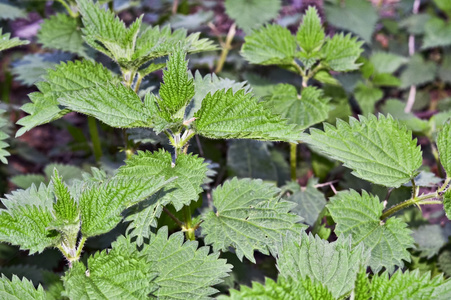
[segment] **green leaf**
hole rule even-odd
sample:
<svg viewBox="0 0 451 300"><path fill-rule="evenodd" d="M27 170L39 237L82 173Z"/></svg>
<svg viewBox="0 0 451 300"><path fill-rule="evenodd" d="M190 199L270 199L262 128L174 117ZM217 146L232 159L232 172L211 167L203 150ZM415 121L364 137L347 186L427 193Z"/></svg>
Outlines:
<svg viewBox="0 0 451 300"><path fill-rule="evenodd" d="M295 236L288 235L283 237L282 245L277 260L277 267L282 277L298 280L309 278L319 282L330 291L334 298L338 298L352 291L359 269L366 266L369 258L369 253L364 251L363 245L352 248L350 239L342 236L336 241L331 243L316 236L308 235L304 232Z"/></svg>
<svg viewBox="0 0 451 300"><path fill-rule="evenodd" d="M73 223L78 222L79 218L79 212L78 205L73 198L70 193L68 187L64 183L59 175L57 170L54 168L54 174L52 178L52 181L54 189L54 193L56 197L56 203L53 204L53 209L57 220L66 221L64 222Z"/></svg>
<svg viewBox="0 0 451 300"><path fill-rule="evenodd" d="M71 110L92 116L110 126L120 128L147 127L152 127L152 117L145 108L141 100L138 96L131 88L127 87L120 83L118 84L110 82L102 85L97 85L91 88L67 94L59 98L58 102Z"/></svg>
<svg viewBox="0 0 451 300"><path fill-rule="evenodd" d="M451 3L449 1L445 0L434 0L434 2L440 10L441 10L448 14L448 16L451 15Z"/></svg>
<svg viewBox="0 0 451 300"><path fill-rule="evenodd" d="M41 92L32 92L29 96L32 102L25 104L21 109L30 115L19 120L17 124L24 126L16 132L16 137L20 136L34 127L53 121L61 117L70 111L60 109L58 105L58 98L68 96L75 92L95 87L99 84L103 84L107 82L119 82L119 80L114 78L112 72L100 64L85 60L73 62L62 63L53 70L48 70L45 78L45 82L39 82L37 86Z"/></svg>
<svg viewBox="0 0 451 300"><path fill-rule="evenodd" d="M15 77L16 80L20 81L23 85L31 86L35 84L36 82L43 81L43 76L47 73L47 69L53 69L57 65L63 61L68 61L66 60L72 59L72 55L65 53L47 53L41 54L38 53L34 54L29 54L24 56L13 64L11 72Z"/></svg>
<svg viewBox="0 0 451 300"><path fill-rule="evenodd" d="M149 175L145 178L115 178L102 184L94 185L85 190L81 195L79 201L81 216L81 231L84 236L90 237L102 234L111 231L123 218L121 214L125 209L134 205L146 199L157 192L174 179L172 178L166 180L162 177L156 177Z"/></svg>
<svg viewBox="0 0 451 300"><path fill-rule="evenodd" d="M23 189L27 189L32 186L32 184L39 186L39 184L45 181L45 177L39 174L28 174L24 175L17 175L10 178L10 181L19 188Z"/></svg>
<svg viewBox="0 0 451 300"><path fill-rule="evenodd" d="M307 87L302 89L301 95L298 95L296 88L292 85L286 84L280 84L276 86L270 99L266 102L272 111L288 119L289 123L297 124L302 130L327 119L329 110L328 99L323 97L323 91L314 87Z"/></svg>
<svg viewBox="0 0 451 300"><path fill-rule="evenodd" d="M350 34L346 35L342 33L334 35L332 38L327 39L325 45L322 47L321 52L323 59L321 63L335 71L348 71L355 70L359 68L360 64L356 64L356 61L359 57L363 50L362 48L363 42L358 41L357 38L353 38Z"/></svg>
<svg viewBox="0 0 451 300"><path fill-rule="evenodd" d="M139 151L138 154L127 160L126 165L119 168L117 175L120 178L146 178L153 176L163 176L165 180L169 180L170 178L177 177L172 183L167 185L160 196L159 200L162 206L170 203L175 207L178 212L184 205L188 205L193 201L197 200L199 195L202 191L201 185L206 176L207 166L202 158L191 155L178 155L174 167L172 163L171 153L162 150L154 152L143 152Z"/></svg>
<svg viewBox="0 0 451 300"><path fill-rule="evenodd" d="M279 11L281 7L281 0L249 0L245 1L239 0L226 0L224 3L225 9L228 16L235 21L239 28L243 29L246 33L250 33L252 29L257 28L271 20L277 17ZM252 15L251 18L248 16Z"/></svg>
<svg viewBox="0 0 451 300"><path fill-rule="evenodd" d="M25 45L29 43L29 41L23 40L21 40L17 38L10 38L10 33L8 33L2 34L2 28L0 28L0 51L1 51L18 46L23 45ZM0 5L2 5L1 2Z"/></svg>
<svg viewBox="0 0 451 300"><path fill-rule="evenodd" d="M300 139L313 146L313 148L327 156L343 162L345 166L353 170L352 174L365 180L378 184L390 187L398 187L416 176L417 170L422 164L421 150L416 141L412 139L412 133L390 116L379 115L379 117L370 114L368 118L360 116L360 121L351 117L349 124L341 120L337 120L337 128L329 124L324 124L324 132L314 128L310 130L310 135L304 134Z"/></svg>
<svg viewBox="0 0 451 300"><path fill-rule="evenodd" d="M442 129L439 133L437 137L437 149L438 147L440 161L447 175L447 178L451 176L451 124L450 122L446 122Z"/></svg>
<svg viewBox="0 0 451 300"><path fill-rule="evenodd" d="M376 87L372 87L364 84L360 81L355 88L355 92L354 96L361 109L363 115L367 115L374 112L376 102L382 99L383 95L383 91Z"/></svg>
<svg viewBox="0 0 451 300"><path fill-rule="evenodd" d="M210 51L217 50L217 46L207 39L200 39L200 33L198 32L187 36L187 30L180 28L171 33L171 29L168 25L162 28L158 26L153 27L149 26L146 28L141 30L136 41L135 51L132 58L132 61L125 63L131 68L135 68L153 59L171 54L174 50L175 45L178 49L182 49L188 53L195 53L205 51Z"/></svg>
<svg viewBox="0 0 451 300"><path fill-rule="evenodd" d="M421 275L418 270L411 272L407 271L403 273L399 270L389 278L387 271L380 275L374 275L371 281L369 293L362 294L360 293L356 294L357 299L370 299L374 300L393 299L448 299L451 295L451 284L450 280L444 280L442 276L438 276L431 278L431 274L427 273Z"/></svg>
<svg viewBox="0 0 451 300"><path fill-rule="evenodd" d="M32 205L26 205L22 206L18 206L5 210L0 210L0 241L20 246L20 249L29 250L30 254L41 252L46 248L58 244L60 238L59 234L50 229L49 228L54 220L51 212L45 208Z"/></svg>
<svg viewBox="0 0 451 300"><path fill-rule="evenodd" d="M239 89L244 89L246 93L251 91L251 87L245 82L236 82L233 80L226 78L217 77L217 75L213 73L212 74L208 74L203 77L198 70L197 70L194 76L194 92L195 90L193 101L189 105L185 114L185 119L187 120L191 119L196 111L200 109L203 100L209 93L213 94L220 90L225 89L225 90L232 89L235 94Z"/></svg>
<svg viewBox="0 0 451 300"><path fill-rule="evenodd" d="M245 257L255 263L253 254L254 250L267 254L272 253L273 255L277 253L277 245L281 235L288 231L296 232L303 228L302 224L297 224L301 218L288 212L293 208L293 203L281 200L277 195L280 190L271 184L264 183L260 180L234 179L227 181L213 191L213 203L217 212L210 211L203 216L202 231L205 236L205 244L212 244L215 251L226 251L231 247L235 248L237 257L241 260Z"/></svg>
<svg viewBox="0 0 451 300"><path fill-rule="evenodd" d="M0 2L0 19L13 20L19 18L26 18L27 16L27 12L22 8L16 6L12 4L8 1L4 1Z"/></svg>
<svg viewBox="0 0 451 300"><path fill-rule="evenodd" d="M75 53L83 57L88 57L87 48L84 43L81 32L79 22L77 19L63 13L59 13L48 18L44 20L38 33L38 42L42 44L44 48L55 49Z"/></svg>
<svg viewBox="0 0 451 300"><path fill-rule="evenodd" d="M419 35L424 34L426 24L432 17L430 14L426 13L420 13L418 14L413 14L400 21L399 24L400 28L405 28L409 34Z"/></svg>
<svg viewBox="0 0 451 300"><path fill-rule="evenodd" d="M110 57L119 63L131 60L133 55L138 34L141 24L142 16L139 18L127 28L124 23L109 10L103 9L99 3L95 4L89 0L77 0L77 5L82 17L84 27L82 30L86 42L92 47Z"/></svg>
<svg viewBox="0 0 451 300"><path fill-rule="evenodd" d="M9 163L8 162L6 158L6 157L11 155L10 154L7 150L4 149L9 146L7 142L4 141L9 138L9 136L7 132L6 132L8 128L8 121L7 117L2 115L7 111L0 109L0 161L5 164Z"/></svg>
<svg viewBox="0 0 451 300"><path fill-rule="evenodd" d="M432 61L425 61L421 55L415 54L410 60L407 65L407 67L401 74L400 78L402 83L400 88L407 88L413 85L417 86L425 84L430 82L434 80L436 75L437 69L437 65Z"/></svg>
<svg viewBox="0 0 451 300"><path fill-rule="evenodd" d="M292 209L292 212L295 213L303 218L305 223L311 226L313 226L318 218L319 215L325 206L326 202L324 194L318 190L315 186L319 180L316 179L309 179L307 186L301 189L295 190L291 196L286 199L297 204L297 206Z"/></svg>
<svg viewBox="0 0 451 300"><path fill-rule="evenodd" d="M246 94L244 90L240 90L234 94L232 88L226 91L222 90L212 95L208 94L202 102L202 108L194 114L196 119L193 123L195 131L199 134L209 138L242 138L275 141L286 141L295 142L299 141L300 131L294 124L287 125L285 120L278 115L272 113L272 111L263 104L258 102L256 98L249 93Z"/></svg>
<svg viewBox="0 0 451 300"><path fill-rule="evenodd" d="M402 124L405 124L409 130L411 130L414 132L424 132L430 129L427 121L418 118L412 113L404 113L405 104L397 99L387 99L384 103L380 109L380 111L386 115L390 114L391 115Z"/></svg>
<svg viewBox="0 0 451 300"><path fill-rule="evenodd" d="M298 44L303 52L305 52L309 55L312 53L319 51L324 42L325 37L325 33L321 23L321 20L315 7L311 6L307 9L299 28L296 36Z"/></svg>
<svg viewBox="0 0 451 300"><path fill-rule="evenodd" d="M395 217L391 217L384 221L380 219L384 207L377 196L373 196L362 190L362 196L353 190L340 192L335 195L327 206L336 225L335 230L336 234L341 235L351 235L353 246L362 243L366 249L371 250L371 256L369 265L375 274L384 267L391 273L396 266L403 267L403 260L410 261L410 253L405 249L413 247L413 239L411 236L411 231L407 228L407 224L400 219Z"/></svg>
<svg viewBox="0 0 451 300"><path fill-rule="evenodd" d="M213 286L222 282L224 277L227 277L232 267L225 259L218 259L219 253L209 254L209 247L198 247L198 241L188 241L184 242L184 236L182 232L175 233L168 237L168 228L164 227L159 229L157 234L151 234L149 244L145 244L141 253L145 254L147 258L147 263L153 271L158 272L158 275L154 282L160 287L154 294L159 299L208 299L218 291Z"/></svg>
<svg viewBox="0 0 451 300"><path fill-rule="evenodd" d="M193 97L195 92L194 89L193 79L189 78L187 69L188 65L188 61L185 58L186 53L182 50L177 50L168 57L167 68L163 73L163 77L164 83L162 84L159 92L161 99L158 103L159 107L167 121L183 120L186 107Z"/></svg>
<svg viewBox="0 0 451 300"><path fill-rule="evenodd" d="M76 166L72 165L61 164L57 163L53 163L46 166L43 171L47 178L49 179L52 177L54 169L56 169L60 175L64 178L64 181L70 185L74 180L78 179L82 179L83 175L83 170Z"/></svg>
<svg viewBox="0 0 451 300"><path fill-rule="evenodd" d="M230 289L230 296L221 295L217 299L221 300L234 299L285 299L314 300L318 299L327 300L331 300L335 299L327 288L319 282L315 281L312 282L309 278L297 280L290 278L279 278L276 284L271 278L266 278L265 285L257 282L252 282L252 288L241 284L240 291Z"/></svg>
<svg viewBox="0 0 451 300"><path fill-rule="evenodd" d="M0 298L7 300L21 299L34 300L44 300L48 299L46 294L44 290L40 284L36 290L32 282L24 278L21 280L14 274L11 281L2 274L0 281Z"/></svg>
<svg viewBox="0 0 451 300"><path fill-rule="evenodd" d="M438 76L442 81L447 83L451 83L451 52L449 52L444 54L443 53L443 58L438 71Z"/></svg>
<svg viewBox="0 0 451 300"><path fill-rule="evenodd" d="M408 62L408 58L393 53L387 52L377 51L373 52L369 59L373 65L377 73L387 73L391 74L400 68L400 67Z"/></svg>
<svg viewBox="0 0 451 300"><path fill-rule="evenodd" d="M446 214L447 218L451 220L451 190L449 189L444 193L443 198L443 207Z"/></svg>
<svg viewBox="0 0 451 300"><path fill-rule="evenodd" d="M451 45L451 24L446 22L442 19L437 17L433 17L426 23L425 28L425 35L423 40L422 49L427 49L437 47L442 47Z"/></svg>
<svg viewBox="0 0 451 300"><path fill-rule="evenodd" d="M421 251L420 256L425 257L429 259L438 254L440 250L448 241L449 236L451 235L451 231L449 225L443 228L437 224L427 224L414 229L412 235L415 241L416 246L417 244L416 250Z"/></svg>
<svg viewBox="0 0 451 300"><path fill-rule="evenodd" d="M148 263L146 256L136 250L136 247L123 237L119 237L117 241L113 243L111 251L105 250L87 258L87 269L82 262L76 261L73 265L66 273L63 279L66 295L71 299L90 299L94 300L105 299L145 299L158 288L154 281L157 275L151 264Z"/></svg>
<svg viewBox="0 0 451 300"><path fill-rule="evenodd" d="M336 4L330 4L326 2L324 9L326 16L326 20L335 27L345 29L355 33L364 39L367 43L371 44L371 39L377 23L379 15L375 8L372 6L371 2L358 0L346 0L346 2L336 2Z"/></svg>
<svg viewBox="0 0 451 300"><path fill-rule="evenodd" d="M380 74L375 74L372 79L372 84L378 87L397 87L401 85L401 80L396 77L396 76L386 73L378 73Z"/></svg>
<svg viewBox="0 0 451 300"><path fill-rule="evenodd" d="M255 64L270 65L274 64L283 65L290 65L294 59L297 46L295 37L291 35L289 30L279 25L267 25L246 36L241 52L242 56L251 63Z"/></svg>

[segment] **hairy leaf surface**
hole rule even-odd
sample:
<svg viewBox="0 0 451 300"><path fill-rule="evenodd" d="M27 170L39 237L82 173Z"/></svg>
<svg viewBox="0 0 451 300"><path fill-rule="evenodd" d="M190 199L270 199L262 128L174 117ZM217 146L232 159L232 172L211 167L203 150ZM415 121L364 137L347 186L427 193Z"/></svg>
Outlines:
<svg viewBox="0 0 451 300"><path fill-rule="evenodd" d="M123 128L144 127L152 127L152 116L146 111L142 102L136 93L131 89L121 84L117 84L110 82L103 85L98 85L91 88L65 95L58 99L58 102L71 110L92 116L113 127Z"/></svg>
<svg viewBox="0 0 451 300"><path fill-rule="evenodd" d="M325 37L325 33L321 23L321 20L315 7L310 6L307 10L304 16L297 33L296 38L301 50L309 54L313 52L319 51L324 42Z"/></svg>
<svg viewBox="0 0 451 300"><path fill-rule="evenodd" d="M330 243L322 239L318 236L314 237L303 232L302 234L284 236L282 245L277 258L277 267L282 277L287 278L293 278L297 280L308 278L314 279L328 289L336 299L350 292L354 288L354 284L358 272L361 267L365 267L369 258L369 253L365 252L363 245L352 248L350 239L341 236L337 241Z"/></svg>
<svg viewBox="0 0 451 300"><path fill-rule="evenodd" d="M7 142L4 141L9 138L9 136L7 132L8 123L8 119L4 116L3 115L6 111L2 109L0 109L0 161L5 164L9 163L8 162L6 157L11 155L10 154L7 150L4 150L9 146Z"/></svg>
<svg viewBox="0 0 451 300"><path fill-rule="evenodd" d="M357 38L353 38L350 34L346 35L341 33L335 35L327 40L325 44L321 49L323 57L322 63L330 68L335 71L349 71L358 69L360 65L355 63L357 59L363 51L362 46L363 42L358 41Z"/></svg>
<svg viewBox="0 0 451 300"><path fill-rule="evenodd" d="M221 300L234 299L278 299L309 300L314 300L318 299L327 300L331 300L335 299L327 288L318 281L312 281L308 278L303 279L281 278L279 277L276 283L273 279L266 278L265 285L257 282L252 282L252 288L241 284L240 291L230 289L230 296L221 295L217 299Z"/></svg>
<svg viewBox="0 0 451 300"><path fill-rule="evenodd" d="M292 36L289 30L279 25L267 25L246 36L242 49L242 56L251 63L256 64L268 65L275 64L283 65L292 63L295 56L296 48L296 38Z"/></svg>
<svg viewBox="0 0 451 300"><path fill-rule="evenodd" d="M205 246L198 248L198 241L188 241L184 242L184 236L182 232L178 232L173 234L168 237L168 231L167 227L162 227L157 234L151 234L149 244L145 244L142 253L146 255L150 269L159 273L154 282L159 286L158 290L154 293L159 299L208 299L218 291L213 286L222 282L224 277L227 277L232 267L225 259L218 259L219 253L209 254L210 248Z"/></svg>
<svg viewBox="0 0 451 300"><path fill-rule="evenodd" d="M390 116L385 117L381 115L377 116L371 115L367 118L360 116L360 121L351 117L349 123L337 119L337 127L324 123L324 130L310 129L310 135L304 134L301 139L323 154L343 162L345 166L351 168L355 176L369 181L378 184L390 187L398 187L416 176L417 170L422 164L421 150L409 131Z"/></svg>
<svg viewBox="0 0 451 300"><path fill-rule="evenodd" d="M327 119L329 110L328 99L324 98L322 90L312 87L307 87L302 90L301 95L298 95L296 88L292 85L288 84L280 84L276 86L270 99L267 103L271 110L285 118L291 123L299 125L299 129L305 129L315 124L323 121Z"/></svg>
<svg viewBox="0 0 451 300"><path fill-rule="evenodd" d="M112 72L100 64L84 60L59 64L54 70L48 70L43 82L39 82L37 86L41 92L31 93L29 96L32 102L25 104L21 109L30 115L19 120L17 124L24 126L16 132L16 137L20 136L29 130L35 127L52 121L59 118L70 111L62 110L58 105L58 98L70 95L75 92L95 87L99 84L103 84L107 82L119 82L113 76Z"/></svg>
<svg viewBox="0 0 451 300"><path fill-rule="evenodd" d="M76 261L63 278L65 293L72 299L89 299L96 300L103 299L107 300L112 299L145 299L158 288L154 282L157 275L148 262L146 256L138 252L134 246L124 237L120 237L117 241L113 243L111 251L103 251L89 257L87 261L87 268L82 262Z"/></svg>
<svg viewBox="0 0 451 300"><path fill-rule="evenodd" d="M84 236L89 237L99 235L107 232L113 229L122 219L122 211L129 207L134 205L144 200L164 187L170 180L165 181L163 177L147 177L146 179L134 178L115 178L105 183L98 185L94 185L82 193L79 202L82 222L81 231Z"/></svg>
<svg viewBox="0 0 451 300"><path fill-rule="evenodd" d="M261 103L258 103L256 98L249 93L246 94L244 90L240 90L234 94L232 88L227 91L221 90L212 95L208 94L202 102L201 109L194 114L196 120L193 124L197 134L210 138L244 138L262 140L295 142L299 140L300 130L295 124L289 124L277 114L273 114L271 110Z"/></svg>
<svg viewBox="0 0 451 300"><path fill-rule="evenodd" d="M277 245L280 240L280 235L288 231L298 232L304 225L297 224L301 218L288 212L293 208L293 203L281 200L276 195L280 190L271 184L264 183L260 180L234 179L228 181L213 191L213 203L216 209L216 213L210 211L203 216L202 232L206 235L205 240L206 244L212 244L215 251L221 250L227 251L229 247L235 247L238 258L242 260L243 256L255 263L253 252L257 250L265 254L277 254Z"/></svg>
<svg viewBox="0 0 451 300"><path fill-rule="evenodd" d="M12 276L12 280L10 280L3 275L0 278L0 299L11 300L17 299L18 300L22 299L33 300L44 300L48 299L46 293L40 284L36 290L32 282L24 278L21 280L15 275Z"/></svg>
<svg viewBox="0 0 451 300"><path fill-rule="evenodd" d="M439 153L440 161L447 174L447 178L451 176L451 123L447 122L439 133L437 137L437 146Z"/></svg>
<svg viewBox="0 0 451 300"><path fill-rule="evenodd" d="M389 272L393 272L395 266L403 267L403 260L410 261L410 254L406 249L413 246L413 239L406 223L400 219L395 217L391 217L384 221L379 220L382 214L383 205L377 196L373 196L364 191L360 194L352 190L340 192L333 197L327 206L336 224L335 233L346 236L351 235L353 246L363 243L365 249L371 250L371 257L369 265L375 273L385 267Z"/></svg>

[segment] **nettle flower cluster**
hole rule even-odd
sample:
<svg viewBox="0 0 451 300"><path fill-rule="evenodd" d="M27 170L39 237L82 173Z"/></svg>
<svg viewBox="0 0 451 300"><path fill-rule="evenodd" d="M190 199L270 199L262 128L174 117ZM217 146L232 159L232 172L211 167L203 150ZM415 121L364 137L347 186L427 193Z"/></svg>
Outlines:
<svg viewBox="0 0 451 300"><path fill-rule="evenodd" d="M130 152L124 164L110 177L98 169L67 185L55 170L49 184L13 192L2 200L5 209L0 211L0 240L18 246L32 254L51 247L59 249L69 263L62 277L53 278L48 289L36 288L27 280L0 278L1 294L22 299L67 298L74 299L145 299L151 297L166 299L206 299L218 292L215 286L231 275L232 265L219 256L221 252L233 252L241 261L245 258L255 264L254 251L275 256L279 273L277 281L267 279L265 283L230 291L219 299L372 299L411 298L448 299L451 293L451 281L417 272L402 272L403 261L410 260L408 249L414 244L407 223L392 214L407 206L443 202L447 214L451 212L448 176L441 187L433 193L420 195L415 178L422 163L422 152L410 132L391 117L371 115L323 125L324 130L312 129L306 134L303 130L326 119L330 108L320 89L307 84L309 79L331 80L330 71L346 71L358 68L356 61L362 51L360 42L348 35L326 37L316 10L310 7L296 35L277 25L268 25L247 36L241 53L252 63L280 65L296 72L304 79L300 96L296 87L283 85L275 88L269 101L259 101L248 85L210 75L190 74L186 53L216 49L211 42L185 32L143 26L140 18L127 28L115 15L88 0L77 0L83 24L82 36L89 46L115 60L122 73L117 75L99 63L86 59L60 64L36 85L40 91L29 95L32 102L22 107L29 115L20 120L19 135L39 125L53 121L72 111L87 115L115 128L150 128L166 135L174 151ZM203 159L188 152L188 145L194 135L215 139L248 139L291 142L293 146L301 141L328 157L343 162L358 178L394 189L412 181L412 198L386 210L378 197L366 192L342 191L330 199L327 208L333 220L338 238L334 243L305 232L307 222L295 210L296 203L286 199L283 190L261 180L233 178L212 190L212 204L195 218L192 210L209 178L208 166ZM80 260L86 241L112 231L121 222L128 222L126 234L117 238L108 249ZM446 124L436 139L440 157L447 174L451 171L450 124ZM138 94L143 77L155 70L164 67L163 80L158 94L148 92L141 98ZM181 230L170 235L167 227L158 228L158 221L164 210ZM154 64L151 60L169 55L165 64ZM170 206L184 214L181 221L169 210ZM367 267L373 271L372 277L367 274ZM199 247L198 240L203 240L204 246Z"/></svg>

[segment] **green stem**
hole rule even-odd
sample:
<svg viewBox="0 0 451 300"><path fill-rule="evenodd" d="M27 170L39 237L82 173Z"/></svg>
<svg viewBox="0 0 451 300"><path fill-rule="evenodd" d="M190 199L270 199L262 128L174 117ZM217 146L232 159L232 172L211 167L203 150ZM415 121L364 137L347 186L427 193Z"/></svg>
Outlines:
<svg viewBox="0 0 451 300"><path fill-rule="evenodd" d="M63 0L56 0L63 5L68 12L71 17L74 18L78 17L78 12L74 12L67 3Z"/></svg>
<svg viewBox="0 0 451 300"><path fill-rule="evenodd" d="M439 200L433 198L440 198L437 191L433 193L423 194L423 195L416 197L412 197L412 198L398 204L388 209L381 215L380 220L384 220L395 213L405 208L413 205L428 204L432 204L443 203Z"/></svg>
<svg viewBox="0 0 451 300"><path fill-rule="evenodd" d="M291 64L296 70L299 76L303 77L303 81L305 76L306 78L306 75L304 71L298 63L295 63L297 62L293 60Z"/></svg>
<svg viewBox="0 0 451 300"><path fill-rule="evenodd" d="M137 81L134 89L135 93L138 93L139 89L140 86L143 78L139 72L138 74Z"/></svg>
<svg viewBox="0 0 451 300"><path fill-rule="evenodd" d="M297 144L293 143L290 143L290 172L292 181L296 181L297 179L296 171L297 167Z"/></svg>
<svg viewBox="0 0 451 300"><path fill-rule="evenodd" d="M94 155L97 163L99 162L102 156L102 151L100 142L98 129L97 126L96 119L90 116L88 116L88 126L93 148Z"/></svg>
<svg viewBox="0 0 451 300"><path fill-rule="evenodd" d="M165 207L163 207L163 211L175 222L182 228L183 228L184 224L174 215Z"/></svg>
<svg viewBox="0 0 451 300"><path fill-rule="evenodd" d="M192 220L190 208L189 206L184 206L183 209L184 221L185 221L184 225L184 229L186 237L189 240L195 240L195 230L193 226L192 225Z"/></svg>
<svg viewBox="0 0 451 300"><path fill-rule="evenodd" d="M82 250L87 239L87 237L83 236L82 237L78 245L76 255L77 260L79 260Z"/></svg>
<svg viewBox="0 0 451 300"><path fill-rule="evenodd" d="M231 44L234 37L236 33L236 25L237 24L233 23L230 28L227 35L226 40L226 41L222 46L222 50L221 55L214 73L218 73L222 71L225 62L228 54L231 48Z"/></svg>

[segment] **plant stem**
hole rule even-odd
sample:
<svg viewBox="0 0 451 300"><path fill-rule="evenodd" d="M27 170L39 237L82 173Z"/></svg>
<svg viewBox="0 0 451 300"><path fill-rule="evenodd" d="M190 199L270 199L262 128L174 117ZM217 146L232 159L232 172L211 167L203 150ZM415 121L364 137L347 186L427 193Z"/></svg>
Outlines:
<svg viewBox="0 0 451 300"><path fill-rule="evenodd" d="M82 236L82 237L78 245L76 255L77 260L79 260L82 250L87 239L85 236Z"/></svg>
<svg viewBox="0 0 451 300"><path fill-rule="evenodd" d="M440 197L437 191L433 193L423 194L423 195L416 197L415 196L405 201L393 206L385 211L381 216L380 219L383 220L397 212L407 207L412 205L429 204L438 204L443 202L441 201L433 198L440 198Z"/></svg>
<svg viewBox="0 0 451 300"><path fill-rule="evenodd" d="M63 0L56 0L63 5L71 17L74 18L78 17L78 12L74 12L67 3Z"/></svg>
<svg viewBox="0 0 451 300"><path fill-rule="evenodd" d="M163 207L163 211L175 222L181 227L185 226L184 225L183 222L182 222L174 215L165 207Z"/></svg>
<svg viewBox="0 0 451 300"><path fill-rule="evenodd" d="M221 55L214 73L220 73L222 70L226 59L229 52L232 47L231 46L232 41L236 33L236 25L234 22L229 29L226 39L225 43L222 46L222 50Z"/></svg>
<svg viewBox="0 0 451 300"><path fill-rule="evenodd" d="M189 240L195 240L195 230L192 225L192 221L190 208L189 206L185 206L183 207L184 221L185 221L184 225L184 229L186 237Z"/></svg>
<svg viewBox="0 0 451 300"><path fill-rule="evenodd" d="M98 129L96 119L90 116L88 116L88 126L91 139L93 148L94 155L97 163L99 163L100 160L102 156L102 151L100 142Z"/></svg>
<svg viewBox="0 0 451 300"><path fill-rule="evenodd" d="M143 78L139 72L138 74L137 81L135 85L134 91L136 92L134 93L138 93L139 89L140 86Z"/></svg>
<svg viewBox="0 0 451 300"><path fill-rule="evenodd" d="M292 181L296 181L297 179L296 171L297 167L297 144L293 143L290 143L290 169L291 179Z"/></svg>

